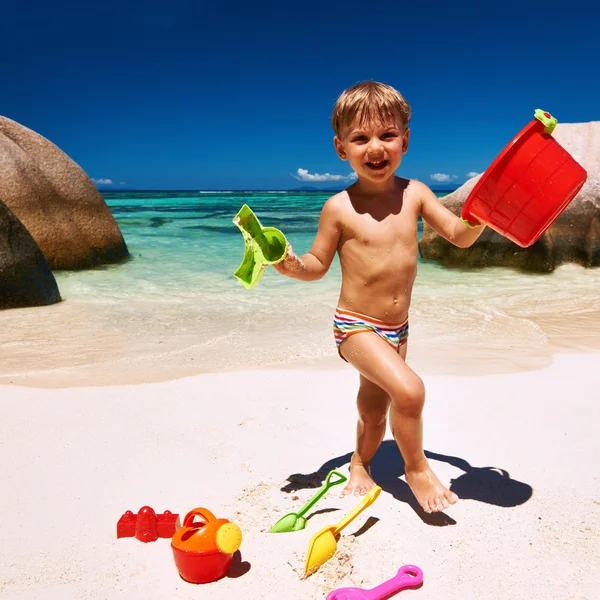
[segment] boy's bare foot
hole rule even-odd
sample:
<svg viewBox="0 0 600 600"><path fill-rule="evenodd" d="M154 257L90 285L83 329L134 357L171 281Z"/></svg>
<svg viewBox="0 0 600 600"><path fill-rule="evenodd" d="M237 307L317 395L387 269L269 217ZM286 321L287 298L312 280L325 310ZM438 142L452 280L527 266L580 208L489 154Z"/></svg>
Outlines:
<svg viewBox="0 0 600 600"><path fill-rule="evenodd" d="M458 496L443 486L437 477L429 467L422 470L405 471L406 480L417 500L426 513L438 512L446 509L451 504L455 504L458 500Z"/></svg>
<svg viewBox="0 0 600 600"><path fill-rule="evenodd" d="M342 497L349 495L356 495L363 496L376 484L371 477L369 468L355 461L353 456L350 466L350 479L340 495Z"/></svg>

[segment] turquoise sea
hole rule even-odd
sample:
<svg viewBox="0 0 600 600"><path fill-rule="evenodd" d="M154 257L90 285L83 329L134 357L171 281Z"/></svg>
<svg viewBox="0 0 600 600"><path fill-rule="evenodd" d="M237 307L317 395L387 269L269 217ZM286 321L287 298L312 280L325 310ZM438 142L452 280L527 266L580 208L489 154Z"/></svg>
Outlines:
<svg viewBox="0 0 600 600"><path fill-rule="evenodd" d="M337 354L330 329L340 283L338 258L323 281L305 283L287 279L269 268L256 288L246 291L232 275L243 256L243 239L232 219L242 204L249 203L263 224L281 228L299 254L308 251L317 228L320 209L329 194L314 192L128 192L103 194L124 235L132 258L125 263L82 272L55 272L63 302L53 306L0 312L0 383L63 385L122 383L160 380L203 372L296 364L344 366ZM466 271L446 268L421 260L413 296L409 360L422 373L479 374L537 368L549 364L555 351L596 349L600 347L600 312L597 305L600 271L568 265L550 274L527 274L500 268Z"/></svg>

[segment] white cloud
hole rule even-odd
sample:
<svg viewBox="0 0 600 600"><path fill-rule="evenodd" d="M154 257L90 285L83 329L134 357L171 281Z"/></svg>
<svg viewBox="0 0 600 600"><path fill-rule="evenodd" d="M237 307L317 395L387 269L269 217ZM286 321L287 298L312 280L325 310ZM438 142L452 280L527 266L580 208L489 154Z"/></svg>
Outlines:
<svg viewBox="0 0 600 600"><path fill-rule="evenodd" d="M335 175L328 173L322 174L316 173L312 174L306 169L299 168L296 175L292 175L297 179L303 181L311 182L334 181L353 179L357 179L357 174L354 172L348 175Z"/></svg>
<svg viewBox="0 0 600 600"><path fill-rule="evenodd" d="M457 175L452 175L440 173L435 173L430 176L434 181L441 182L448 182L453 181L458 179Z"/></svg>
<svg viewBox="0 0 600 600"><path fill-rule="evenodd" d="M120 185L126 185L126 182L122 181L121 180Z"/></svg>
<svg viewBox="0 0 600 600"><path fill-rule="evenodd" d="M465 175L469 178L471 178L475 177L480 174L480 173L473 171L469 172Z"/></svg>
<svg viewBox="0 0 600 600"><path fill-rule="evenodd" d="M102 178L98 179L92 178L93 183L103 185L112 185L113 183L113 181L111 179L107 178Z"/></svg>

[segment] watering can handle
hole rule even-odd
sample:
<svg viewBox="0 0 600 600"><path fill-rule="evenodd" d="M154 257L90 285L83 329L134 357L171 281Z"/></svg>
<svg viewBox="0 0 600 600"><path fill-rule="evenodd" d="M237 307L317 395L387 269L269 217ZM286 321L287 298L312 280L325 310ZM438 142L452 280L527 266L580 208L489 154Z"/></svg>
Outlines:
<svg viewBox="0 0 600 600"><path fill-rule="evenodd" d="M193 522L195 517L199 517L203 520L203 524L206 524L210 522L215 520L216 518L212 512L205 508L195 508L188 512L185 517L183 523L183 527L194 527Z"/></svg>
<svg viewBox="0 0 600 600"><path fill-rule="evenodd" d="M317 493L298 511L297 516L301 516L308 512L325 494L331 487L347 481L347 477L333 469L327 476L325 483ZM337 475L337 479L333 480L333 475Z"/></svg>
<svg viewBox="0 0 600 600"><path fill-rule="evenodd" d="M334 536L340 533L340 531L352 522L358 515L375 501L381 492L381 487L377 486L374 486L357 506L348 513L334 528L333 532Z"/></svg>

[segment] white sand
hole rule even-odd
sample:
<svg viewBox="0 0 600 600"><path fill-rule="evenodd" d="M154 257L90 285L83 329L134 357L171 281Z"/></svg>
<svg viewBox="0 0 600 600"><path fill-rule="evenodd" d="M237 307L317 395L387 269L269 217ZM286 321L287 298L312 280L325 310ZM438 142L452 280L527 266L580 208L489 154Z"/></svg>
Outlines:
<svg viewBox="0 0 600 600"><path fill-rule="evenodd" d="M530 372L480 377L427 376L426 450L453 458L431 463L444 483L460 477L454 485L463 499L444 516L429 523L411 506L394 443L386 440L372 468L384 491L378 500L341 534L336 556L306 581L299 578L310 536L324 525L334 524L358 501L333 490L315 508L337 510L315 514L303 532L274 535L266 531L284 513L299 509L316 489L303 487L290 493L281 491L289 476L346 464L354 442L356 374L349 366L330 370L287 369L202 375L168 382L129 386L45 390L12 386L0 386L0 440L2 444L0 508L0 597L14 599L228 599L322 599L335 588L350 585L371 588L392 576L403 563L421 566L426 578L421 590L400 592L398 598L432 599L594 599L600 597L600 485L598 479L600 354L560 355L549 368ZM239 524L244 534L240 558L226 579L197 587L180 580L167 538L146 545L133 538L116 540L116 522L126 509L136 510L145 505L184 514L199 505ZM507 477L481 467L495 467L511 474Z"/></svg>

